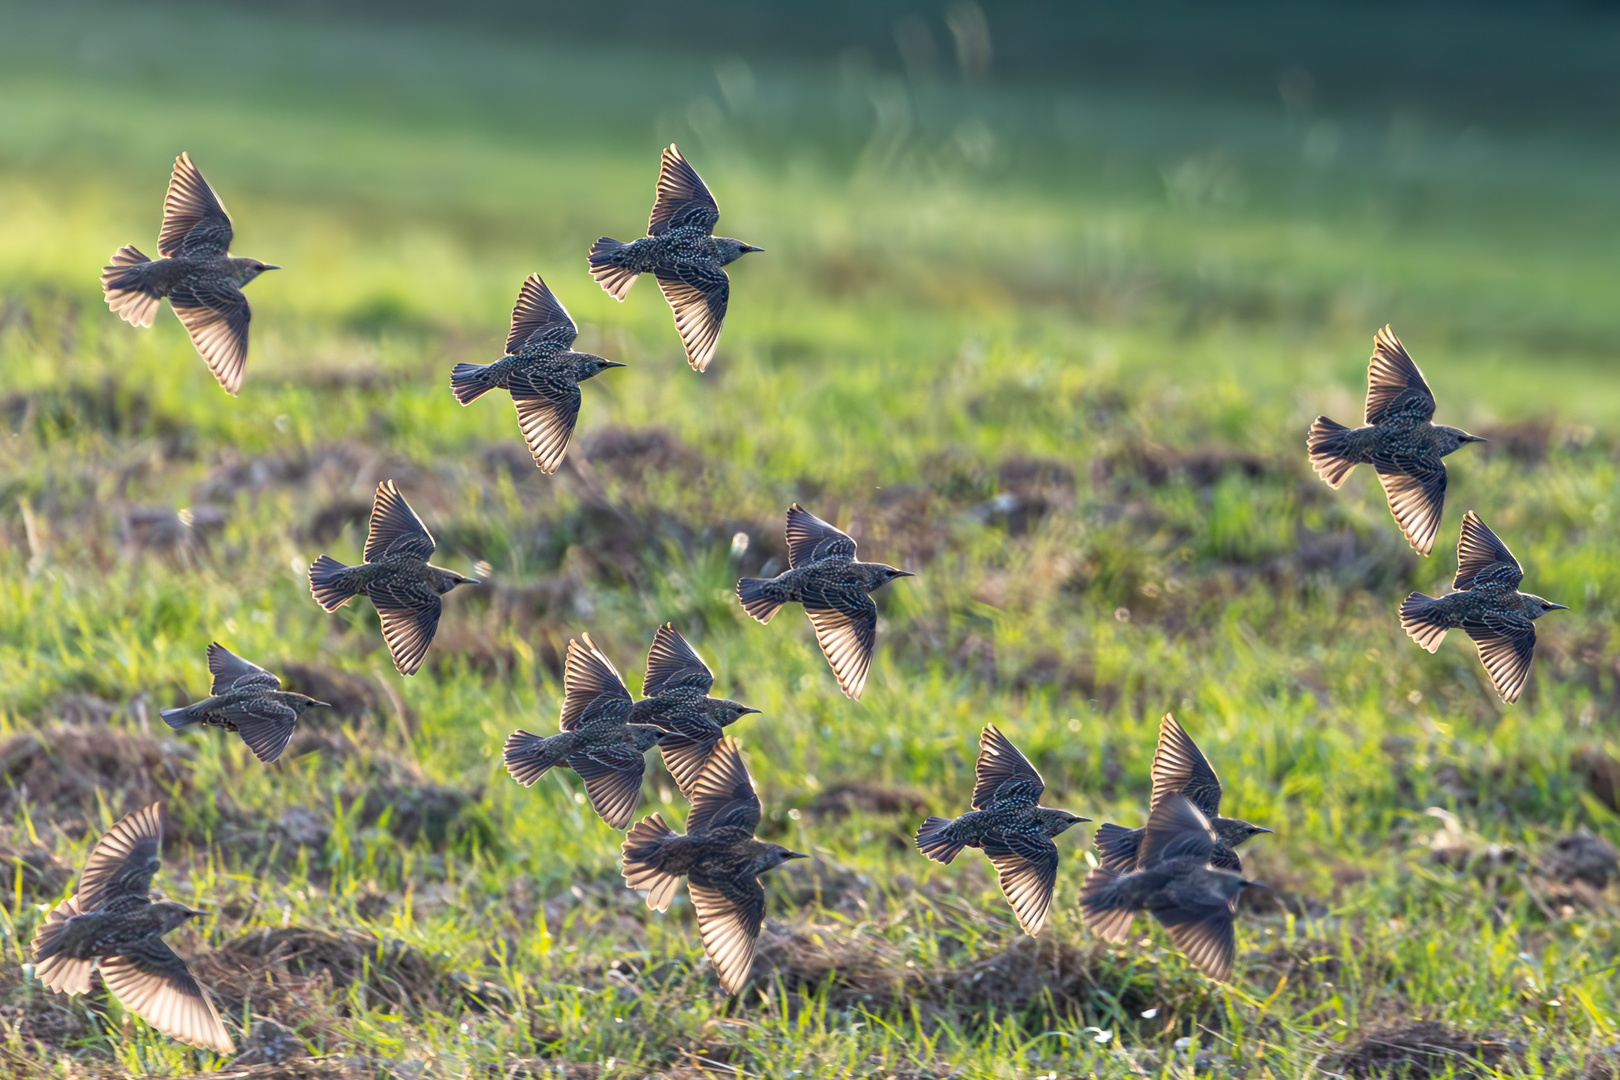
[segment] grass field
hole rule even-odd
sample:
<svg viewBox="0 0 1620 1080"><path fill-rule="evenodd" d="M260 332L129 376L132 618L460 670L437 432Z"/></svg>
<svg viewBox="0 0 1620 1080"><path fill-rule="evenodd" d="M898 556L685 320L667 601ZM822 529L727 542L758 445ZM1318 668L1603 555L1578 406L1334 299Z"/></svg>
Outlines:
<svg viewBox="0 0 1620 1080"><path fill-rule="evenodd" d="M858 52L824 65L622 50L605 78L598 50L430 26L377 28L309 10L283 21L228 8L0 7L0 347L0 945L0 1062L15 1076L187 1075L224 1064L157 1035L105 997L55 999L20 970L34 929L104 826L160 797L173 823L157 888L216 914L174 941L221 998L259 1076L751 1076L1620 1075L1620 883L1578 863L1581 830L1620 840L1620 569L1612 534L1620 503L1620 266L1615 257L1620 143L1581 128L1065 85L961 82L949 61L906 75ZM498 764L511 729L555 730L566 640L588 630L635 686L653 629L671 619L717 670L717 691L764 710L735 727L767 808L763 835L815 855L767 878L769 915L754 987L736 999L719 992L684 900L662 917L622 886L617 835L583 806L570 774L521 790ZM1228 811L1278 830L1245 847L1250 873L1272 887L1246 900L1232 985L1200 978L1154 928L1126 949L1090 937L1075 911L1091 826L1066 834L1052 927L1025 940L976 852L940 868L910 847L923 813L966 810L978 729L995 721L1044 772L1050 805L1135 825L1144 816L1154 734L1173 710L1223 774ZM136 332L102 305L95 274L119 243L151 244L171 160L191 152L236 218L235 251L286 267L252 284L253 344L242 397L224 396L170 314ZM1490 438L1453 456L1447 515L1432 559L1408 551L1365 469L1335 494L1309 472L1302 440L1313 415L1358 420L1373 331L1389 321L1424 368L1447 421ZM617 306L585 273L590 241L643 228L660 146L674 140L715 190L724 231L767 249L732 267L733 303L718 359L703 378L687 370L666 306L648 283ZM865 555L919 572L881 592L880 652L862 702L842 698L801 616L754 625L729 590L782 551L781 515L792 500L850 528ZM557 477L535 471L503 401L458 407L446 384L454 362L495 358L519 281L538 270L582 324L581 347L630 364L585 385L580 441ZM394 477L439 539L438 563L488 580L453 595L422 674L396 676L368 605L326 616L309 597L303 570L320 551L356 561L373 487ZM1402 635L1394 610L1407 591L1446 588L1461 513L1476 508L1525 564L1527 589L1573 607L1542 620L1533 684L1504 709L1460 633L1430 657ZM288 758L268 769L221 732L171 734L155 711L201 694L214 639L339 708L306 716ZM652 766L643 810L684 815L669 778Z"/></svg>

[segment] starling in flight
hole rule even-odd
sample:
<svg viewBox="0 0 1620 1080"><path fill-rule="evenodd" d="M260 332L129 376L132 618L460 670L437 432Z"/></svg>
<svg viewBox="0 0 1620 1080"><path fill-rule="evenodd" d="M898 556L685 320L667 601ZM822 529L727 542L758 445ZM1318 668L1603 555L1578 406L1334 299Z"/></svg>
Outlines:
<svg viewBox="0 0 1620 1080"><path fill-rule="evenodd" d="M247 350L250 307L241 289L263 272L280 267L227 254L233 235L232 223L221 202L185 152L176 159L165 202L163 223L158 241L159 259L153 261L132 245L120 247L100 276L107 304L126 321L138 327L152 327L161 298L167 296L197 349L223 388L233 396L240 391Z"/></svg>
<svg viewBox="0 0 1620 1080"><path fill-rule="evenodd" d="M1237 873L1210 865L1221 844L1204 815L1185 795L1173 792L1156 804L1141 837L1140 870L1127 872L1100 866L1089 872L1082 888L1080 904L1083 920L1097 934L1116 945L1129 937L1133 913L1146 910L1165 926L1175 944L1200 971L1219 982L1229 978L1235 956L1233 905L1244 888L1258 884Z"/></svg>
<svg viewBox="0 0 1620 1080"><path fill-rule="evenodd" d="M356 595L367 595L380 615L383 633L397 668L403 676L416 673L435 635L441 612L441 595L462 584L476 584L476 580L427 563L437 544L391 480L378 484L361 566L347 566L323 553L310 567L309 576L312 595L328 613L337 610Z"/></svg>
<svg viewBox="0 0 1620 1080"><path fill-rule="evenodd" d="M720 743L693 784L685 835L674 833L657 813L645 818L631 829L624 843L623 875L630 888L647 891L648 907L667 912L681 876L686 876L704 945L726 993L739 993L751 970L764 914L765 895L758 876L789 860L808 856L753 837L762 816L762 807L734 739L727 737Z"/></svg>
<svg viewBox="0 0 1620 1080"><path fill-rule="evenodd" d="M666 733L658 744L665 764L682 793L689 796L693 785L723 735L723 729L742 716L760 711L733 701L709 696L715 679L712 672L671 623L658 628L648 655L642 691L645 698L635 705L632 715L634 721L656 725Z"/></svg>
<svg viewBox="0 0 1620 1080"><path fill-rule="evenodd" d="M208 647L208 666L214 678L210 697L185 707L161 710L162 719L171 727L178 729L198 724L220 727L237 733L261 761L273 764L286 749L299 716L309 707L331 707L326 703L299 693L280 691L280 680L272 673L237 656L216 642Z"/></svg>
<svg viewBox="0 0 1620 1080"><path fill-rule="evenodd" d="M1219 842L1209 861L1215 868L1241 872L1240 861L1234 849L1253 835L1273 831L1244 821L1219 816L1222 788L1216 772L1179 723L1169 713L1161 721L1159 739L1152 767L1153 787L1149 809L1156 807L1171 794L1180 794L1188 798L1209 820ZM1103 867L1120 872L1135 870L1140 866L1139 851L1145 829L1127 829L1112 823L1105 823L1096 830L1094 841Z"/></svg>
<svg viewBox="0 0 1620 1080"><path fill-rule="evenodd" d="M1466 443L1486 441L1458 429L1431 423L1437 404L1421 373L1388 325L1375 335L1375 349L1369 361L1369 385L1365 414L1367 426L1349 429L1323 416L1315 418L1306 442L1313 469L1334 489L1339 489L1356 464L1372 464L1384 488L1392 514L1414 550L1425 556L1430 554L1442 515L1447 476L1442 459Z"/></svg>
<svg viewBox="0 0 1620 1080"><path fill-rule="evenodd" d="M510 734L504 746L503 761L511 777L527 788L554 766L564 764L582 776L593 808L608 825L619 830L629 825L640 802L645 763L643 755L665 735L661 728L634 721L632 698L612 663L595 647L587 633L569 642L565 670L565 697L561 713L560 734L547 738L520 729Z"/></svg>
<svg viewBox="0 0 1620 1080"><path fill-rule="evenodd" d="M1433 654L1449 629L1461 628L1473 639L1496 692L1506 704L1516 702L1528 680L1536 639L1534 621L1550 610L1567 610L1567 606L1517 591L1524 574L1511 552L1472 510L1463 517L1458 553L1458 570L1452 585L1456 591L1437 598L1414 592L1399 607L1402 628L1414 641Z"/></svg>
<svg viewBox="0 0 1620 1080"><path fill-rule="evenodd" d="M648 225L648 236L626 243L602 236L593 246L588 259L592 275L613 298L622 302L639 274L653 272L671 309L691 366L699 372L705 371L713 357L729 301L729 278L722 268L745 254L764 250L735 239L712 236L720 211L703 181L673 144L663 151L655 202Z"/></svg>
<svg viewBox="0 0 1620 1080"><path fill-rule="evenodd" d="M102 980L122 1005L167 1036L226 1055L236 1050L212 1001L190 972L185 962L161 939L163 935L204 912L170 900L151 901L147 892L159 866L163 814L158 803L123 817L93 848L73 896L59 904L47 917L33 939L34 974L52 991L76 995L90 992L92 968L99 968Z"/></svg>
<svg viewBox="0 0 1620 1080"><path fill-rule="evenodd" d="M579 383L609 368L626 366L594 355L570 350L578 332L571 318L537 273L525 279L512 314L511 327L502 358L487 365L460 363L453 368L450 387L464 407L489 390L500 388L510 391L525 439L538 467L546 474L555 473L561 464L577 420L581 402Z"/></svg>
<svg viewBox="0 0 1620 1080"><path fill-rule="evenodd" d="M998 870L1000 884L1026 935L1036 936L1046 924L1055 886L1059 855L1053 839L1077 823L1092 820L1066 811L1038 806L1045 784L1028 760L994 725L987 725L982 732L971 811L953 820L930 815L917 832L916 845L929 858L948 865L964 847L981 848Z"/></svg>
<svg viewBox="0 0 1620 1080"><path fill-rule="evenodd" d="M735 588L745 611L759 622L767 624L786 602L801 602L814 627L818 641L846 696L858 700L864 688L876 642L877 609L869 593L896 578L915 575L884 564L855 561L856 543L851 537L795 504L788 509L786 529L789 569L773 579L742 578Z"/></svg>

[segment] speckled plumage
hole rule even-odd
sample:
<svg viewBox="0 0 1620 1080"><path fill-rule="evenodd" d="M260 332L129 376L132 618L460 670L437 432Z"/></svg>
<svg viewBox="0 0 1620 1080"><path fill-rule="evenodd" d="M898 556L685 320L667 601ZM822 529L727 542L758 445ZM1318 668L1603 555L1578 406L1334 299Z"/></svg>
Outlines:
<svg viewBox="0 0 1620 1080"><path fill-rule="evenodd" d="M435 540L399 492L392 479L379 484L375 497L362 564L349 567L322 553L310 567L309 576L312 596L330 613L360 594L370 598L381 618L383 633L396 667L404 676L416 673L436 633L442 605L439 597L457 586L477 581L426 562L436 548Z"/></svg>
<svg viewBox="0 0 1620 1080"><path fill-rule="evenodd" d="M851 537L795 504L788 509L786 529L789 569L772 579L742 578L735 589L747 614L766 625L784 604L794 602L802 604L816 631L817 639L846 696L859 699L865 685L876 642L877 609L869 593L896 578L914 575L884 564L856 562L856 543Z"/></svg>
<svg viewBox="0 0 1620 1080"><path fill-rule="evenodd" d="M261 761L272 763L280 757L290 740L299 717L309 707L330 707L325 703L299 693L280 691L280 680L272 673L237 656L216 642L208 648L208 664L214 679L210 696L189 706L161 710L161 716L170 727L178 729L194 725L214 726L239 734Z"/></svg>
<svg viewBox="0 0 1620 1080"><path fill-rule="evenodd" d="M1412 547L1422 555L1430 554L1441 518L1447 479L1443 458L1467 443L1484 440L1456 428L1431 423L1437 404L1423 377L1390 327L1386 326L1375 336L1375 350L1369 362L1369 386L1366 407L1366 426L1351 429L1320 415L1313 423L1306 442L1311 464L1324 481L1337 490L1357 464L1371 464L1377 472L1393 515Z"/></svg>
<svg viewBox="0 0 1620 1080"><path fill-rule="evenodd" d="M1448 630L1460 628L1474 641L1494 688L1505 703L1516 702L1528 680L1536 641L1535 621L1550 610L1568 610L1565 606L1517 590L1523 579L1523 570L1508 549L1472 510L1463 519L1458 552L1458 570L1452 585L1456 591L1437 598L1414 592L1398 608L1402 626L1413 640L1432 653L1436 651Z"/></svg>
<svg viewBox="0 0 1620 1080"><path fill-rule="evenodd" d="M982 731L971 811L953 819L930 816L917 831L916 844L928 858L948 865L965 846L983 850L999 870L1000 883L1026 934L1037 935L1047 920L1055 885L1059 856L1053 839L1074 825L1091 819L1038 805L1045 783L1021 752L991 724Z"/></svg>

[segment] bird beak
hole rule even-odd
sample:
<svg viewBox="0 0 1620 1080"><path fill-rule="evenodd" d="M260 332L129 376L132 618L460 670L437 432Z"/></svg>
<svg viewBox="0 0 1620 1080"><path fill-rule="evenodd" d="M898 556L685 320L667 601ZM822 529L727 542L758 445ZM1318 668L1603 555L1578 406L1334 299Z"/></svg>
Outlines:
<svg viewBox="0 0 1620 1080"><path fill-rule="evenodd" d="M756 714L762 713L760 709L744 706L739 706L739 715Z"/></svg>
<svg viewBox="0 0 1620 1080"><path fill-rule="evenodd" d="M745 245L743 249L743 253L763 252L765 249L755 246L749 245Z"/></svg>
<svg viewBox="0 0 1620 1080"><path fill-rule="evenodd" d="M1248 880L1243 883L1247 887L1269 889L1268 885L1262 882L1255 880Z"/></svg>
<svg viewBox="0 0 1620 1080"><path fill-rule="evenodd" d="M262 270L266 271L271 270L278 270L282 268L278 265L266 264L262 266Z"/></svg>
<svg viewBox="0 0 1620 1080"><path fill-rule="evenodd" d="M1467 442L1489 442L1486 438L1469 434L1465 434L1463 439Z"/></svg>
<svg viewBox="0 0 1620 1080"><path fill-rule="evenodd" d="M624 363L606 360L602 360L601 363L604 368L616 368L629 366Z"/></svg>
<svg viewBox="0 0 1620 1080"><path fill-rule="evenodd" d="M807 859L811 857L807 854L794 851L787 851L785 855L785 859Z"/></svg>
<svg viewBox="0 0 1620 1080"><path fill-rule="evenodd" d="M1251 827L1258 833L1271 834L1275 831L1265 827L1255 826Z"/></svg>
<svg viewBox="0 0 1620 1080"><path fill-rule="evenodd" d="M204 909L194 909L189 912L190 917L197 918L207 917L210 913Z"/></svg>
<svg viewBox="0 0 1620 1080"><path fill-rule="evenodd" d="M316 707L333 708L332 704L317 700L309 703L310 707Z"/></svg>
<svg viewBox="0 0 1620 1080"><path fill-rule="evenodd" d="M458 576L457 584L479 584L481 583L480 579L473 577Z"/></svg>
<svg viewBox="0 0 1620 1080"><path fill-rule="evenodd" d="M900 577L907 577L916 576L914 572L902 570L896 570L893 576Z"/></svg>
<svg viewBox="0 0 1620 1080"><path fill-rule="evenodd" d="M1548 610L1569 610L1569 606L1558 604L1548 602L1545 605Z"/></svg>

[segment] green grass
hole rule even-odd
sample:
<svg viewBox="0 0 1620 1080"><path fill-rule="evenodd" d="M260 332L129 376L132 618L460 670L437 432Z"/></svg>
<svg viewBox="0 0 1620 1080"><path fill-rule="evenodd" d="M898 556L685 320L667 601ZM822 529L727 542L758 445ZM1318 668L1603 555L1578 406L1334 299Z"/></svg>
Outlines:
<svg viewBox="0 0 1620 1080"><path fill-rule="evenodd" d="M163 797L175 823L159 888L218 913L180 945L250 1013L276 1018L339 1072L366 1058L449 1075L1181 1075L1216 1066L1276 1077L1344 1070L1339 1056L1388 1024L1428 1017L1508 1049L1458 1073L1573 1075L1620 1040L1620 897L1548 876L1553 840L1582 826L1616 839L1617 607L1618 270L1612 255L1620 148L1598 135L1474 129L1370 111L1301 119L1259 104L1068 87L911 82L866 63L787 65L628 51L607 80L591 50L458 32L270 19L221 9L3 8L0 54L0 728L0 843L25 863L5 889L0 1057L22 1075L181 1074L214 1064L126 1019L112 1001L56 1002L18 971L42 906L58 898L95 834L140 799ZM507 732L554 726L566 639L588 630L636 687L652 630L668 619L695 641L728 695L765 710L736 729L767 807L764 832L819 859L774 878L758 989L726 1000L705 967L688 906L651 914L617 877L618 836L579 804L571 775L518 789L497 761ZM938 868L908 848L920 812L965 809L978 729L993 720L1037 762L1055 806L1133 824L1143 815L1156 722L1173 709L1223 774L1230 811L1278 829L1244 849L1273 892L1244 913L1234 983L1208 984L1152 933L1114 950L1087 935L1074 909L1089 833L1066 835L1053 926L1023 942L981 857ZM170 315L140 333L104 310L94 272L119 243L151 244L170 160L189 149L236 217L236 250L288 268L252 284L254 343L241 399L224 397ZM1357 418L1373 330L1394 323L1455 423L1493 438L1454 457L1446 521L1433 559L1405 550L1370 475L1331 493L1305 466L1302 437L1312 415ZM641 230L661 144L677 140L717 194L726 231L767 249L739 263L721 355L701 379L686 368L665 305L647 283L617 306L584 273L590 241ZM752 624L729 591L780 547L781 514L793 499L854 529L867 555L919 571L881 593L880 653L862 702L842 699L802 617ZM404 681L392 671L369 607L326 616L309 598L302 570L319 551L357 558L371 488L396 477L456 569L488 563L489 586L454 593L425 671ZM493 358L520 280L541 271L582 326L581 346L631 365L587 384L576 466L548 479L529 466L508 405L457 406L445 384L453 362ZM1430 657L1403 637L1393 611L1406 590L1444 588L1460 513L1479 510L1527 567L1526 588L1573 607L1543 621L1533 687L1503 709L1459 634ZM203 649L214 639L268 666L340 681L354 703L272 769L215 731L171 739L153 712L204 688ZM364 944L341 979L280 958L269 982L228 974L248 934L285 925L405 943L428 965L405 970ZM193 511L193 530L136 527L148 509ZM685 813L655 766L644 809ZM663 433L656 453L612 453L625 431Z"/></svg>

